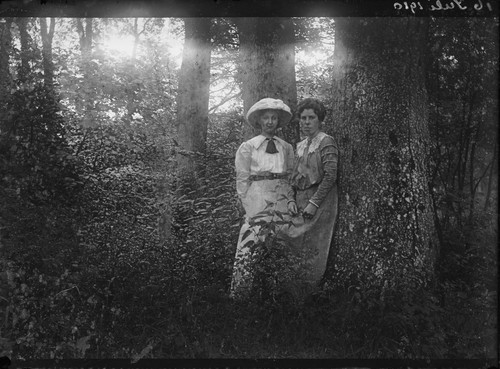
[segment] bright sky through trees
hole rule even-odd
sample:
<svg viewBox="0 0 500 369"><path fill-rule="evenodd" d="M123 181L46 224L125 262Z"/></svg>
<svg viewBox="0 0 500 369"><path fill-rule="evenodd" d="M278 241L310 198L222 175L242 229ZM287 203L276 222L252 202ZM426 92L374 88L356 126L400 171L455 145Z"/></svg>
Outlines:
<svg viewBox="0 0 500 369"><path fill-rule="evenodd" d="M108 37L102 40L102 46L112 54L116 55L117 53L121 56L126 56L131 57L134 45L134 37L131 35L113 34Z"/></svg>
<svg viewBox="0 0 500 369"><path fill-rule="evenodd" d="M212 69L217 72L212 74L210 101L211 112L231 109L242 103L238 95L239 89L235 81L235 57L227 57L227 55L218 55L215 49L212 53L212 64L217 63ZM315 74L321 75L327 67L328 61L333 55L333 35L322 31L322 23L326 20L322 18L312 18L310 24L319 31L321 41L312 45L304 42L296 46L297 77L299 84L305 73L310 75L306 77L313 79ZM116 25L108 25L106 32L99 41L102 48L108 53L111 58L118 60L132 57L135 39L131 32ZM184 36L176 27L173 20L167 18L160 34L162 39L160 43L174 63L176 69L181 67ZM138 59L142 57L141 44L145 42L145 35L141 34L138 41L137 54ZM138 21L139 31L146 20L141 17ZM222 64L220 59L225 60Z"/></svg>
<svg viewBox="0 0 500 369"><path fill-rule="evenodd" d="M122 57L123 58L132 56L135 40L133 34L127 34L124 30L114 26L115 27L110 27L100 41L103 48L116 58ZM167 51L176 64L177 68L179 68L182 61L183 39L183 35L178 33L173 29L171 20L167 18L160 34L161 39L161 44L166 47ZM138 56L141 57L141 44L144 43L146 35L144 33L139 35L138 46ZM147 20L139 17L138 22L141 28Z"/></svg>

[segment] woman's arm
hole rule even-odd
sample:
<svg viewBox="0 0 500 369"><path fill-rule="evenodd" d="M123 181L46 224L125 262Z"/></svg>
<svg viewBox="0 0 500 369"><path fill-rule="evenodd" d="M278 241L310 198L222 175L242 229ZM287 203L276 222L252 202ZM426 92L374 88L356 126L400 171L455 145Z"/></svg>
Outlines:
<svg viewBox="0 0 500 369"><path fill-rule="evenodd" d="M240 199L245 207L244 199L245 199L250 183L249 179L250 175L251 157L251 152L252 146L246 142L243 142L240 146L236 153L235 159L236 179L236 188L239 199Z"/></svg>
<svg viewBox="0 0 500 369"><path fill-rule="evenodd" d="M293 171L294 161L294 151L292 145L288 144L285 148L285 164L286 172L290 177Z"/></svg>
<svg viewBox="0 0 500 369"><path fill-rule="evenodd" d="M296 203L296 191L291 184L291 178L294 166L294 151L292 146L289 143L286 147L285 156L285 164L286 172L288 175L288 181L289 187L287 193L287 206L289 211L292 215L296 215L298 211Z"/></svg>
<svg viewBox="0 0 500 369"><path fill-rule="evenodd" d="M317 207L319 207L337 180L338 149L336 144L332 137L328 136L322 140L319 148L320 152L322 165L324 174L316 192L309 201Z"/></svg>

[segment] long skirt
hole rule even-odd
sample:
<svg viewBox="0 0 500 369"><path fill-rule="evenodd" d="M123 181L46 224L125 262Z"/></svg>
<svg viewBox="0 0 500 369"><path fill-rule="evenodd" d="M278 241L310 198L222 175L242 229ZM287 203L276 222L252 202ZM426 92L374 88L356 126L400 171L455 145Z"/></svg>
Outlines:
<svg viewBox="0 0 500 369"><path fill-rule="evenodd" d="M288 200L286 197L289 191L290 186L286 180L282 179L276 179L272 180L264 180L252 182L248 190L244 203L245 217L244 222L240 230L233 270L230 296L234 297L240 294L244 295L249 291L252 286L253 276L253 270L252 245L259 241L264 241L266 236L262 234L260 225L253 224L253 221L264 221L268 222L273 221L278 222L283 221L282 217L289 220L287 205ZM276 233L279 233L281 228L288 228L288 226L280 226ZM268 212L271 214L265 214L261 212Z"/></svg>
<svg viewBox="0 0 500 369"><path fill-rule="evenodd" d="M336 184L330 191L312 219L305 219L300 215L293 218L294 226L290 227L287 232L287 238L290 245L294 250L304 255L305 273L303 281L312 286L317 286L323 276L326 269L327 262L338 213L338 190ZM296 200L299 210L303 210L308 204L309 199L313 196L317 189L317 185L296 193Z"/></svg>

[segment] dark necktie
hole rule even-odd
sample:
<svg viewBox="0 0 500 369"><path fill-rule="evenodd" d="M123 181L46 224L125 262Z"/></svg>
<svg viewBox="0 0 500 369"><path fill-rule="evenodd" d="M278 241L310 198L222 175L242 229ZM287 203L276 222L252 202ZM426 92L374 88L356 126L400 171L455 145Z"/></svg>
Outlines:
<svg viewBox="0 0 500 369"><path fill-rule="evenodd" d="M278 153L278 151L274 142L275 139L273 138L267 138L266 140L268 141L265 153L273 154Z"/></svg>

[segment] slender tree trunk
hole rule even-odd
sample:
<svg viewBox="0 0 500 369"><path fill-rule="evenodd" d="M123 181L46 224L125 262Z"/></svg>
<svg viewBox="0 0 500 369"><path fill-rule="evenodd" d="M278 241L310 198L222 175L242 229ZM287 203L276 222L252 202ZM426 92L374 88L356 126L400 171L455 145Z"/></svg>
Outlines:
<svg viewBox="0 0 500 369"><path fill-rule="evenodd" d="M179 149L178 165L179 169L178 175L183 185L188 184L196 186L197 180L202 168L196 162L196 153L204 153L206 149L206 143L208 123L209 89L210 78L211 38L210 34L211 18L185 18L185 37L182 63L179 78L179 84L177 102L177 129Z"/></svg>
<svg viewBox="0 0 500 369"><path fill-rule="evenodd" d="M428 118L427 92L425 86L425 61L424 54L427 20L417 19L344 18L336 20L333 115L336 119L336 135L340 150L340 176L339 221L335 239L335 271L339 282L357 281L365 286L405 286L411 288L421 286L433 278L437 244L432 205L427 176L430 140L427 122Z"/></svg>
<svg viewBox="0 0 500 369"><path fill-rule="evenodd" d="M498 129L496 133L496 138L493 150L493 156L490 168L490 172L489 174L487 190L485 200L484 206L484 210L486 211L490 208L491 204L490 203L490 199L492 191L494 176L496 179L495 170L494 172L495 166L498 166L497 160L498 152Z"/></svg>
<svg viewBox="0 0 500 369"><path fill-rule="evenodd" d="M16 22L18 26L20 34L21 50L21 64L19 70L18 80L21 82L25 82L29 79L29 75L31 71L30 64L29 65L30 57L29 53L31 48L31 37L30 37L27 29L29 20L29 18L17 18Z"/></svg>
<svg viewBox="0 0 500 369"><path fill-rule="evenodd" d="M46 18L40 18L41 33L42 41L43 68L44 70L44 85L53 88L54 68L52 54L52 45L53 37L55 29L55 18L51 18L49 28L47 27L47 23Z"/></svg>
<svg viewBox="0 0 500 369"><path fill-rule="evenodd" d="M8 148L10 148L10 129L7 117L8 112L7 107L11 93L12 85L12 77L9 70L9 56L12 50L12 36L11 32L12 18L7 18L4 22L0 22L0 152L3 160L0 161L0 167L2 171L5 164L10 163L9 153ZM0 249L0 281L2 287L0 287L0 314L7 322L8 314L8 308L10 296L12 291L12 287L8 277L13 274L3 254L2 246ZM0 246L3 241L0 233ZM3 219L0 218L0 222L3 223ZM1 322L0 327L4 327Z"/></svg>
<svg viewBox="0 0 500 369"><path fill-rule="evenodd" d="M431 100L429 121L436 121L435 125L429 125L431 131L430 134L431 135L435 152L430 154L438 159L433 164L429 180L429 189L432 199L435 227L439 243L438 254L444 245L443 229L447 221L449 212L447 208L443 209L439 209L437 204L443 193L447 191L448 184L441 180L443 168L442 165L444 156L443 149L445 149L442 142L443 138L441 132L438 128L443 122L442 116L438 112L440 111L442 104L441 83L436 72L436 59L430 49L431 48L425 48L427 72L426 77L426 87L427 91L434 91L436 96L434 99L429 98L430 102ZM428 27L427 37L429 41L433 35L432 27Z"/></svg>
<svg viewBox="0 0 500 369"><path fill-rule="evenodd" d="M94 108L93 90L92 83L92 68L91 64L93 39L93 18L85 18L85 27L83 24L83 19L77 17L76 24L80 41L81 61L81 69L84 76L84 80L79 94L80 96L80 102L78 105L84 115L83 126L92 126L95 124L92 118L92 112Z"/></svg>
<svg viewBox="0 0 500 369"><path fill-rule="evenodd" d="M134 34L133 32L134 38L134 42L132 54L132 60L135 61L137 56L137 50L139 42L140 34L138 30L138 18L134 18ZM149 20L144 21L147 23L148 21Z"/></svg>
<svg viewBox="0 0 500 369"><path fill-rule="evenodd" d="M5 108L4 107L8 100L12 86L12 77L9 70L9 59L11 51L12 45L12 36L11 32L12 18L7 18L5 22L0 24L0 119L5 112ZM0 121L4 121L1 118Z"/></svg>
<svg viewBox="0 0 500 369"><path fill-rule="evenodd" d="M471 129L470 136L471 136L470 140L469 171L469 206L470 210L469 215L469 220L471 221L473 217L475 211L476 193L477 187L475 182L476 162L476 152L477 144L479 140L482 133L482 123L483 119L482 116L475 119L474 118L475 124ZM470 102L470 109L469 120L472 121L474 117L472 113L473 109L481 112L481 107L475 107L474 104L476 99L473 97L471 97ZM480 182L483 179L479 179Z"/></svg>
<svg viewBox="0 0 500 369"><path fill-rule="evenodd" d="M269 97L282 99L294 112L297 105L297 95L295 71L295 39L293 23L290 18L237 18L236 22L238 27L240 43L240 66L239 77L241 85L245 114L254 103L263 98ZM283 130L283 134L286 140L294 144L299 140L299 128L298 121L294 120L288 127ZM248 126L244 134L246 139L250 138L259 133Z"/></svg>
<svg viewBox="0 0 500 369"><path fill-rule="evenodd" d="M150 21L148 20L144 21L143 30L139 33L138 24L138 18L134 18L133 30L134 42L133 47L132 54L129 67L132 72L126 91L127 97L127 106L126 104L127 112L126 123L129 124L133 121L133 115L136 110L137 105L136 104L135 98L138 87L136 83L134 82L137 71L136 66L137 51L141 34L143 33L147 23Z"/></svg>

